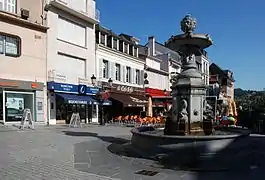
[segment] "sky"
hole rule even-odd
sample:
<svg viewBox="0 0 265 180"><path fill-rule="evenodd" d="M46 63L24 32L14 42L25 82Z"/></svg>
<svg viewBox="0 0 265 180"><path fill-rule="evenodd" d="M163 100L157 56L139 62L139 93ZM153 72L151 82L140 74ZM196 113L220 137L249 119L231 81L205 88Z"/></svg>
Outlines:
<svg viewBox="0 0 265 180"><path fill-rule="evenodd" d="M144 45L147 41L149 36L155 36L157 42L163 43L172 35L181 34L180 25L180 21L185 15L189 13L197 19L197 28L195 32L209 34L213 40L214 45L205 50L207 50L211 62L218 64L222 69L230 69L234 74L236 88L259 90L265 89L265 60L264 56L265 48L265 0L224 0L220 1L214 0L166 0L162 1L156 0L96 0L97 7L100 11L100 23L105 27L110 29L117 34L122 33L128 34L140 39L140 43Z"/></svg>

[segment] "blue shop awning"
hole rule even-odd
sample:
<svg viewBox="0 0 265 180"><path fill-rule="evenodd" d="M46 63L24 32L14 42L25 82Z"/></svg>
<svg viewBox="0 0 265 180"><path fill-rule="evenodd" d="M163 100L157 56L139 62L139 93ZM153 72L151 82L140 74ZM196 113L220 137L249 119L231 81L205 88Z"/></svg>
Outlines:
<svg viewBox="0 0 265 180"><path fill-rule="evenodd" d="M58 96L64 99L65 103L72 104L92 104L92 103L96 102L94 99L88 96L83 96L79 95L69 94L56 93L56 96Z"/></svg>
<svg viewBox="0 0 265 180"><path fill-rule="evenodd" d="M104 106L108 106L112 105L112 101L108 100L104 100L103 104ZM95 101L92 103L96 104L100 104L100 103L96 98L92 97L91 98Z"/></svg>

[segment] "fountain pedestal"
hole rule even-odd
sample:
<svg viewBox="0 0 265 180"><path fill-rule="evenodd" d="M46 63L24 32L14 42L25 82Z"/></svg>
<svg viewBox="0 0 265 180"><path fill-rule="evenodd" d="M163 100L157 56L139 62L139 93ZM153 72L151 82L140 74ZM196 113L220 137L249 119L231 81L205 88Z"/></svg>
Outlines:
<svg viewBox="0 0 265 180"><path fill-rule="evenodd" d="M192 34L196 26L196 20L189 15L185 16L181 22L181 28L184 34L173 36L166 44L166 46L181 53L182 61L182 66L183 70L177 77L173 78L172 93L173 100L172 109L172 117L168 119L171 121L166 124L165 133L166 135L170 135L174 134L179 135L185 135L189 134L196 135L203 134L203 123L204 115L203 113L205 105L206 87L202 79L201 73L197 70L196 59L195 54L200 54L204 48L206 48L212 45L212 41L208 35L198 34ZM209 125L209 120L206 124Z"/></svg>

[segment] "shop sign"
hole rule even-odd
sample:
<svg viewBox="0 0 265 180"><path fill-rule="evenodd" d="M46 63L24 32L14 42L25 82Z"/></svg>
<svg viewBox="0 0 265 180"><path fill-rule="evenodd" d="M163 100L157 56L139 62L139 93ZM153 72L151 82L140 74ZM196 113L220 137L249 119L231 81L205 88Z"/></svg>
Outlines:
<svg viewBox="0 0 265 180"><path fill-rule="evenodd" d="M130 96L130 97L133 102L140 103L149 103L145 100L141 100L137 98L133 97Z"/></svg>
<svg viewBox="0 0 265 180"><path fill-rule="evenodd" d="M7 87L17 87L20 85L18 83L14 82L0 82L0 86Z"/></svg>
<svg viewBox="0 0 265 180"><path fill-rule="evenodd" d="M89 87L85 85L78 85L62 83L50 82L48 82L48 89L50 90L54 90L56 92L63 92L77 94L97 94L97 93L99 90L99 88L95 87Z"/></svg>
<svg viewBox="0 0 265 180"><path fill-rule="evenodd" d="M134 92L134 88L129 86L118 85L116 89L117 89L117 91L125 92L130 93Z"/></svg>
<svg viewBox="0 0 265 180"><path fill-rule="evenodd" d="M87 104L87 101L75 100L68 100L68 104Z"/></svg>

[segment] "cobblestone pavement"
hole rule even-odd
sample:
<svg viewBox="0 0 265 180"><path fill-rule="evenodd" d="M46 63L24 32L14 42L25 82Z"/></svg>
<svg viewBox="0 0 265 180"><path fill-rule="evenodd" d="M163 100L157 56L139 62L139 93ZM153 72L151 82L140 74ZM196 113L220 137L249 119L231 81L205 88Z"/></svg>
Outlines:
<svg viewBox="0 0 265 180"><path fill-rule="evenodd" d="M0 127L0 179L3 180L91 180L108 180L112 179L135 180L155 179L162 180L180 179L187 180L204 180L213 179L217 180L222 179L256 179L254 180L264 179L261 167L256 166L250 167L251 171L233 172L235 173L227 172L197 173L189 172L168 170L161 168L149 166L154 162L141 159L118 156L109 152L107 147L113 143L126 143L130 137L129 128L108 126L108 127L89 126L81 129L71 129L65 126L54 126L50 127L38 127L34 130L27 130L21 131L13 127ZM141 170L151 170L158 173L153 176L136 175L135 172ZM265 142L262 137L253 137L258 144Z"/></svg>

